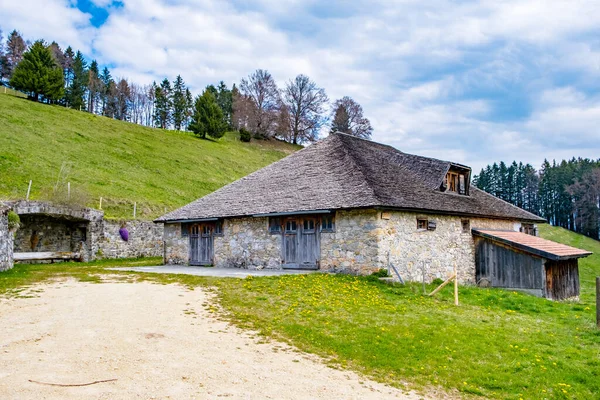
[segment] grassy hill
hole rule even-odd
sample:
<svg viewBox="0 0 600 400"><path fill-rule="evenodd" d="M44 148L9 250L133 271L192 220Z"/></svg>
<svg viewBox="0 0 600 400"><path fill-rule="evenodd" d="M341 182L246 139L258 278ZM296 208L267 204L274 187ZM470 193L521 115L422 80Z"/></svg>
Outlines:
<svg viewBox="0 0 600 400"><path fill-rule="evenodd" d="M40 104L0 93L0 199L16 199L25 197L29 180L33 180L31 199L54 199L65 196L67 182L71 182L72 200L98 208L99 197L103 196L103 208L108 218L131 218L133 209L133 202L137 202L138 218L153 218L211 192L228 183L275 161L295 151L298 147L279 142L260 142L243 143L232 133L217 141L197 139L192 133L158 130L60 107ZM58 194L53 190L56 185Z"/></svg>

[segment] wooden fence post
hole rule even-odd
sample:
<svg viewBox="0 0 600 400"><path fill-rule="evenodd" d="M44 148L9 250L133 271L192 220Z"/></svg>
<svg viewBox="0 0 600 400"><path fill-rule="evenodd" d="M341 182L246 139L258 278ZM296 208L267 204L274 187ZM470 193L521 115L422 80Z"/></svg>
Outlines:
<svg viewBox="0 0 600 400"><path fill-rule="evenodd" d="M99 209L102 210L102 201L103 199L101 195L99 202Z"/></svg>
<svg viewBox="0 0 600 400"><path fill-rule="evenodd" d="M458 282L457 267L455 262L454 265L454 294L455 306L457 306L459 305L458 296Z"/></svg>
<svg viewBox="0 0 600 400"><path fill-rule="evenodd" d="M26 196L26 200L29 201L31 187L32 185L32 180L30 180L29 183L27 192Z"/></svg>
<svg viewBox="0 0 600 400"><path fill-rule="evenodd" d="M134 220L136 217L136 212L137 204L138 203L134 202L133 217Z"/></svg>
<svg viewBox="0 0 600 400"><path fill-rule="evenodd" d="M600 329L600 277L596 277L596 312L597 328Z"/></svg>
<svg viewBox="0 0 600 400"><path fill-rule="evenodd" d="M67 187L68 191L67 196L68 194L68 200L70 200L71 192L71 186L69 181Z"/></svg>

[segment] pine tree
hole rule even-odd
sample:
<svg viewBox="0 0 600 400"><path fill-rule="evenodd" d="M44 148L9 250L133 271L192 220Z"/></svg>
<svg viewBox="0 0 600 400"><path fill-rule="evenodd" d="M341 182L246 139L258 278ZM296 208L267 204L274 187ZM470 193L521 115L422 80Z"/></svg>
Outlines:
<svg viewBox="0 0 600 400"><path fill-rule="evenodd" d="M172 117L174 128L179 131L184 125L188 111L188 104L186 96L186 91L187 89L183 80L179 74L173 83L171 98L172 106L173 110Z"/></svg>
<svg viewBox="0 0 600 400"><path fill-rule="evenodd" d="M232 126L233 102L233 95L232 90L229 90L226 84L221 80L218 86L217 102L222 111L223 115L223 121L230 130Z"/></svg>
<svg viewBox="0 0 600 400"><path fill-rule="evenodd" d="M86 109L86 104L84 97L87 91L89 77L87 70L87 64L81 52L77 51L76 55L73 61L73 76L71 84L67 89L66 97L68 106L75 109Z"/></svg>
<svg viewBox="0 0 600 400"><path fill-rule="evenodd" d="M11 78L17 66L23 58L24 54L27 49L27 45L25 41L19 32L15 30L13 30L8 37L5 48L5 62L3 67L4 75L9 79Z"/></svg>
<svg viewBox="0 0 600 400"><path fill-rule="evenodd" d="M373 129L368 118L364 118L362 106L350 97L346 96L335 102L333 106L332 125L331 130L346 133L358 137L366 139L370 139Z"/></svg>
<svg viewBox="0 0 600 400"><path fill-rule="evenodd" d="M98 64L96 60L93 60L90 65L88 72L88 79L87 110L91 113L95 113L98 106L99 97L101 92L103 88L103 84L100 78L100 74Z"/></svg>
<svg viewBox="0 0 600 400"><path fill-rule="evenodd" d="M100 99L102 103L101 111L102 115L107 115L107 109L110 84L112 81L112 77L110 72L108 68L104 67L102 72L100 76L101 87L100 94Z"/></svg>
<svg viewBox="0 0 600 400"><path fill-rule="evenodd" d="M73 66L75 55L74 51L72 50L71 46L68 46L64 53L63 62L63 67L65 84L67 88L71 86L73 79Z"/></svg>
<svg viewBox="0 0 600 400"><path fill-rule="evenodd" d="M11 86L18 90L30 93L36 101L41 101L40 96L47 100L57 100L62 97L64 88L64 83L61 69L57 64L49 48L41 40L35 42L28 51L24 53L23 59L17 66L13 72L10 82Z"/></svg>
<svg viewBox="0 0 600 400"><path fill-rule="evenodd" d="M223 114L212 92L207 88L202 95L197 97L195 101L194 110L189 128L195 134L201 138L205 138L208 136L217 139L223 136L226 130L226 126L223 120Z"/></svg>
<svg viewBox="0 0 600 400"><path fill-rule="evenodd" d="M185 121L183 126L185 130L186 129L187 129L191 121L191 118L193 114L194 104L194 102L192 94L190 90L186 89L185 97L186 101L186 108Z"/></svg>
<svg viewBox="0 0 600 400"><path fill-rule="evenodd" d="M130 98L131 93L130 88L128 82L124 79L120 79L115 88L116 89L115 102L115 118L119 120L128 120L129 116L129 111L131 99Z"/></svg>
<svg viewBox="0 0 600 400"><path fill-rule="evenodd" d="M333 133L338 132L347 133L351 133L349 116L347 112L345 106L339 105L335 110L333 116L331 128L330 132Z"/></svg>
<svg viewBox="0 0 600 400"><path fill-rule="evenodd" d="M154 118L155 126L162 129L167 129L172 122L173 110L173 106L171 98L172 89L169 80L165 78L155 90Z"/></svg>

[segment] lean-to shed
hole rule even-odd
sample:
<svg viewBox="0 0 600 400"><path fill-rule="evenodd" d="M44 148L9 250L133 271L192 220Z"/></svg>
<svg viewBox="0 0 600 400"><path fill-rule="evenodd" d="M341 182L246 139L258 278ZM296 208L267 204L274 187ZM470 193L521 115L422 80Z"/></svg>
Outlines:
<svg viewBox="0 0 600 400"><path fill-rule="evenodd" d="M560 300L579 296L580 287L579 282L578 259L593 253L554 242L520 232L488 229L473 229L473 235L476 241L476 279L479 284L486 283L493 287L499 287L524 290L549 299Z"/></svg>

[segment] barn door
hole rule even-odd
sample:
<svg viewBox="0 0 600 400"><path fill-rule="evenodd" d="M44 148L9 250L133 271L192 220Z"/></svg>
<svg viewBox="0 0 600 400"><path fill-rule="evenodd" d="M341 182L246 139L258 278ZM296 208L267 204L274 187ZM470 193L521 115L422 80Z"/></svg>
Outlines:
<svg viewBox="0 0 600 400"><path fill-rule="evenodd" d="M296 219L287 219L284 224L283 237L283 268L298 268L298 256L297 258L298 248L297 244L298 242L298 225Z"/></svg>
<svg viewBox="0 0 600 400"><path fill-rule="evenodd" d="M284 268L305 269L318 269L319 262L320 248L318 228L318 219L313 217L305 217L303 218L288 219L285 224L283 238L283 248Z"/></svg>
<svg viewBox="0 0 600 400"><path fill-rule="evenodd" d="M211 224L197 224L192 226L189 237L190 239L190 265L211 265L213 262L213 240L214 226Z"/></svg>

